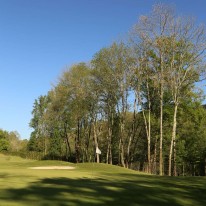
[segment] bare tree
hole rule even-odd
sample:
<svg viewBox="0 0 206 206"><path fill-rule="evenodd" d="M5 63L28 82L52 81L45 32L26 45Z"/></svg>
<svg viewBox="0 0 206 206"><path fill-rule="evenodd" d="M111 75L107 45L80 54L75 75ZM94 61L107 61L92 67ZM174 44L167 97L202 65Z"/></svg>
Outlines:
<svg viewBox="0 0 206 206"><path fill-rule="evenodd" d="M196 26L193 20L176 16L172 7L162 4L156 4L153 8L153 10L151 14L147 16L141 16L138 23L135 26L132 33L132 40L133 46L142 50L146 50L146 55L150 62L150 70L146 69L147 65L146 63L142 69L151 72L149 78L152 79L159 92L160 112L160 128L159 151L159 171L160 175L163 175L163 157L162 153L163 147L163 115L164 93L167 88L172 95L174 110L173 125L171 143L169 155L169 175L171 175L171 162L173 151L174 149L174 161L175 162L175 145L177 110L181 99L188 92L184 93L198 78L203 67L201 65L203 58L205 47L205 43L204 30L202 26ZM176 176L176 167L174 163L174 172ZM148 139L148 148L149 146L149 137ZM148 100L149 102L149 95Z"/></svg>
<svg viewBox="0 0 206 206"><path fill-rule="evenodd" d="M135 26L132 32L132 44L141 48L143 47L146 52L147 57L150 62L150 68L153 72L152 77L150 73L150 79L153 79L153 82L156 86L159 92L160 110L160 131L159 150L160 154L159 155L159 171L160 175L163 175L163 160L162 153L163 131L163 109L164 87L164 78L167 67L164 60L166 57L164 47L163 48L160 40L168 34L167 26L171 20L173 16L173 10L171 7L161 4L156 4L153 8L152 13L147 16L141 16L138 23Z"/></svg>
<svg viewBox="0 0 206 206"><path fill-rule="evenodd" d="M200 25L196 26L194 19L190 18L182 18L175 18L169 23L170 36L165 39L165 46L168 52L167 59L168 63L167 83L172 95L173 105L174 105L173 124L169 156L169 170L168 174L172 176L172 154L174 161L174 175L177 176L176 165L176 139L177 117L178 107L182 100L188 96L195 82L199 81L202 77L204 73L205 67L205 63L204 63L206 44L205 31L204 27Z"/></svg>

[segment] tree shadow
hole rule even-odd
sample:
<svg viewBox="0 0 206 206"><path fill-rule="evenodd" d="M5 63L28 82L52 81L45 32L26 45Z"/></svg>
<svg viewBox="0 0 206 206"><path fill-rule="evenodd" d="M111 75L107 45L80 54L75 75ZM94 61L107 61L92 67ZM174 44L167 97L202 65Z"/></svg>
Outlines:
<svg viewBox="0 0 206 206"><path fill-rule="evenodd" d="M14 189L8 189L3 191L5 195L1 198L5 201L16 200L14 201L20 205L36 205L45 206L49 205L70 206L88 206L97 205L101 206L105 205L110 206L122 205L131 206L141 206L139 205L151 206L156 205L161 206L165 205L170 206L179 206L188 205L201 206L206 205L206 178L174 178L151 176L142 175L124 174L119 175L119 182L116 176L112 177L112 173L108 179L108 174L103 174L102 178L92 178L94 179L84 178L75 179L69 178L44 178L37 182L30 183L26 188Z"/></svg>

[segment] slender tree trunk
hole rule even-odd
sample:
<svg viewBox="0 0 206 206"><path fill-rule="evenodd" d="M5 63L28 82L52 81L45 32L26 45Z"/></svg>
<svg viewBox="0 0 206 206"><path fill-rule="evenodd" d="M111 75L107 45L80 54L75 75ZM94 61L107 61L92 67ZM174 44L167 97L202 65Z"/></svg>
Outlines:
<svg viewBox="0 0 206 206"><path fill-rule="evenodd" d="M148 173L151 173L151 108L150 93L148 80L148 76L147 78L147 88L148 104L148 138L147 136L148 142Z"/></svg>
<svg viewBox="0 0 206 206"><path fill-rule="evenodd" d="M112 156L113 158L112 151L112 144L111 142L109 150L110 152L109 160L109 164L113 164Z"/></svg>
<svg viewBox="0 0 206 206"><path fill-rule="evenodd" d="M108 163L111 164L112 164L112 130L110 129L109 143L108 148Z"/></svg>
<svg viewBox="0 0 206 206"><path fill-rule="evenodd" d="M128 145L127 148L127 154L126 167L129 168L130 160L131 159L130 156L130 150L132 139L132 134L130 134L129 139Z"/></svg>
<svg viewBox="0 0 206 206"><path fill-rule="evenodd" d="M173 144L174 150L174 176L177 176L177 172L176 161L176 131L175 134L173 143L174 145Z"/></svg>
<svg viewBox="0 0 206 206"><path fill-rule="evenodd" d="M47 153L47 148L46 139L46 135L44 138L44 155L48 154Z"/></svg>
<svg viewBox="0 0 206 206"><path fill-rule="evenodd" d="M153 164L154 164L153 169L154 172L153 173L157 174L157 138L156 136L155 141L154 151L154 155Z"/></svg>
<svg viewBox="0 0 206 206"><path fill-rule="evenodd" d="M144 109L143 108L142 106L142 112L144 120L145 127L147 139L147 149L148 151L147 152L148 166L147 172L150 173L151 164L149 163L151 162L150 159L150 141L149 134L150 136L149 131L149 127L148 129L149 126L147 122L147 120Z"/></svg>
<svg viewBox="0 0 206 206"><path fill-rule="evenodd" d="M163 173L163 159L162 150L163 134L163 94L161 90L160 101L160 149L159 153L160 151L159 164L159 170L160 170L159 172L162 177Z"/></svg>
<svg viewBox="0 0 206 206"><path fill-rule="evenodd" d="M110 140L109 155L109 163L112 164L113 164L113 159L112 161L113 156L112 151L112 136L113 134L112 133L114 125L114 114L112 113L111 125L110 132Z"/></svg>
<svg viewBox="0 0 206 206"><path fill-rule="evenodd" d="M68 152L70 157L71 157L71 149L69 141L69 137L68 139L67 134L65 139L66 141L66 145L68 146L66 146L68 151L67 155L68 155ZM67 158L68 158L69 157L67 157Z"/></svg>
<svg viewBox="0 0 206 206"><path fill-rule="evenodd" d="M111 125L109 119L108 120L108 130L107 145L107 150L106 163L108 164L112 164L112 135L113 121L114 121L113 118L113 114L111 110L111 108L110 108L108 113L108 117L110 113L111 115Z"/></svg>
<svg viewBox="0 0 206 206"><path fill-rule="evenodd" d="M118 156L118 164L121 165L121 139L119 139L118 150L119 151Z"/></svg>
<svg viewBox="0 0 206 206"><path fill-rule="evenodd" d="M112 132L110 126L109 127L108 131L107 144L107 152L106 163L108 164L112 164L112 157L111 148L111 144Z"/></svg>
<svg viewBox="0 0 206 206"><path fill-rule="evenodd" d="M119 161L123 167L125 167L124 152L123 137L124 125L122 121L122 119L120 121L120 130L119 145ZM121 116L119 117L122 118Z"/></svg>
<svg viewBox="0 0 206 206"><path fill-rule="evenodd" d="M177 120L176 122L177 112L178 105L179 104L175 103L174 109L173 124L172 135L170 147L169 160L169 168L168 175L171 176L172 172L172 159L174 144L176 137L176 130ZM176 176L176 172L175 170L175 174Z"/></svg>
<svg viewBox="0 0 206 206"><path fill-rule="evenodd" d="M147 139L147 153L148 165L147 172L150 173L151 173L151 105L150 96L149 81L148 83L149 79L147 75L146 83L147 91L148 107L148 120L145 114L145 109L144 111L143 103L141 99L140 92L141 91L140 88L140 83L138 86L138 91L136 92L136 96L138 96L138 99L140 106L141 104L142 112L144 120L145 127Z"/></svg>
<svg viewBox="0 0 206 206"><path fill-rule="evenodd" d="M80 147L79 143L80 137L80 122L78 118L77 123L77 135L75 137L75 150L76 162L79 163L80 161L79 147Z"/></svg>
<svg viewBox="0 0 206 206"><path fill-rule="evenodd" d="M109 138L110 134L110 127L108 130L107 144L107 149L106 160L106 164L109 164L109 149L110 147L109 140L110 136Z"/></svg>
<svg viewBox="0 0 206 206"><path fill-rule="evenodd" d="M163 71L162 60L162 56L161 58L161 77L159 78L161 78L160 82L161 80L160 85L160 146L159 151L160 153L159 156L160 154L159 159L159 173L162 177L163 173L163 156L162 151L163 135Z"/></svg>
<svg viewBox="0 0 206 206"><path fill-rule="evenodd" d="M124 146L122 140L121 141L121 163L124 168L127 166L125 166L124 153Z"/></svg>
<svg viewBox="0 0 206 206"><path fill-rule="evenodd" d="M98 153L96 153L96 149L98 148L98 142L97 137L96 126L96 122L94 119L93 126L94 140L95 146L95 150L97 161L97 163L100 163L100 158Z"/></svg>
<svg viewBox="0 0 206 206"><path fill-rule="evenodd" d="M92 130L92 125L90 121L88 131L88 136L86 146L86 147L87 161L88 159L90 163L91 160L91 155L89 153L89 149L91 136Z"/></svg>
<svg viewBox="0 0 206 206"><path fill-rule="evenodd" d="M120 128L119 141L119 153L118 162L124 167L125 167L125 163L124 148L123 135L124 137L124 129L125 113L125 104L124 95L123 86L121 83L121 102L122 106L121 111L118 104L117 106L118 114L120 119L119 124Z"/></svg>
<svg viewBox="0 0 206 206"><path fill-rule="evenodd" d="M136 115L136 100L137 102L136 97L134 101L134 106L133 110L134 110L133 114L133 118L132 131L130 135L129 134L129 138L127 150L127 167L128 169L131 162L131 156L130 152L131 153L130 151L132 143L132 141L134 137L135 131Z"/></svg>
<svg viewBox="0 0 206 206"><path fill-rule="evenodd" d="M120 143L121 151L121 163L123 167L126 167L125 164L124 146L123 137L125 134L124 135L125 120L126 108L126 104L127 100L125 103L125 94L123 89L124 87L125 86L121 85L122 97L122 110L120 116L121 120L120 118L120 124L121 124L120 126L121 130L120 139L121 145Z"/></svg>
<svg viewBox="0 0 206 206"><path fill-rule="evenodd" d="M67 160L69 160L68 156L71 157L71 149L69 141L69 139L67 131L67 125L65 122L64 127L64 136L63 136L65 140L66 146L66 156Z"/></svg>

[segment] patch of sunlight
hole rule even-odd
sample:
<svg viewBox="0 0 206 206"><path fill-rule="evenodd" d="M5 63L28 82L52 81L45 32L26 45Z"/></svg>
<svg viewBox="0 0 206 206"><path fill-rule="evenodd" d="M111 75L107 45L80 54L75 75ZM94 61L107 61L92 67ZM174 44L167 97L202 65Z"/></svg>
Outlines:
<svg viewBox="0 0 206 206"><path fill-rule="evenodd" d="M87 188L79 188L80 191L85 192L89 192L94 193L97 192L93 189Z"/></svg>
<svg viewBox="0 0 206 206"><path fill-rule="evenodd" d="M104 204L104 201L99 198L97 198L92 195L91 196L89 195L72 194L70 194L66 192L62 192L61 194L64 199L68 201L74 201L74 202L78 200L78 202L81 202L83 206L86 202L87 205L88 203L92 205L93 204Z"/></svg>
<svg viewBox="0 0 206 206"><path fill-rule="evenodd" d="M10 199L10 201L1 201L1 205L10 206L15 206L19 205L20 206L18 203L13 201L13 203ZM24 204L20 205L22 206Z"/></svg>
<svg viewBox="0 0 206 206"><path fill-rule="evenodd" d="M161 197L163 196L159 196L153 195L155 196L151 195L150 198L152 200L155 202L158 202L165 205L168 205L168 199L166 198ZM171 198L170 197L170 199L171 199ZM170 204L169 203L169 205L170 205Z"/></svg>
<svg viewBox="0 0 206 206"><path fill-rule="evenodd" d="M173 188L171 189L179 192L186 192L186 190L182 188L174 187L176 188Z"/></svg>
<svg viewBox="0 0 206 206"><path fill-rule="evenodd" d="M153 188L157 186L150 184L138 184L138 186L147 187Z"/></svg>
<svg viewBox="0 0 206 206"><path fill-rule="evenodd" d="M191 206L199 206L200 204L196 202L194 202L194 200L189 199L181 197L180 198L176 197L175 199L178 203L179 205L186 206L184 205Z"/></svg>
<svg viewBox="0 0 206 206"><path fill-rule="evenodd" d="M123 191L125 189L122 188L110 186L104 186L105 189L113 191Z"/></svg>
<svg viewBox="0 0 206 206"><path fill-rule="evenodd" d="M104 204L104 201L101 200L96 198L92 198L87 196L84 196L84 199L81 199L79 200L83 203L88 203L92 205L93 204Z"/></svg>

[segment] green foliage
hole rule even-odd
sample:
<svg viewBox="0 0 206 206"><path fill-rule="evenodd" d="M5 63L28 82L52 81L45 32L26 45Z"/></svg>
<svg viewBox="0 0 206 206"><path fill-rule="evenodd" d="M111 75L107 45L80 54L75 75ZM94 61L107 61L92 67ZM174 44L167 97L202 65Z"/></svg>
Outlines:
<svg viewBox="0 0 206 206"><path fill-rule="evenodd" d="M8 151L9 149L9 141L6 139L2 139L4 138L0 139L0 152L4 151Z"/></svg>
<svg viewBox="0 0 206 206"><path fill-rule="evenodd" d="M28 140L21 140L19 135L18 132L14 131L10 132L0 129L0 152L3 152L9 154L22 155L23 152L25 154L27 151L27 146Z"/></svg>
<svg viewBox="0 0 206 206"><path fill-rule="evenodd" d="M9 139L8 140L9 135L10 134L6 131L0 129L0 152L4 151L8 151L10 146Z"/></svg>

